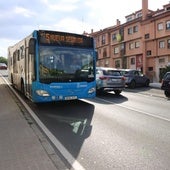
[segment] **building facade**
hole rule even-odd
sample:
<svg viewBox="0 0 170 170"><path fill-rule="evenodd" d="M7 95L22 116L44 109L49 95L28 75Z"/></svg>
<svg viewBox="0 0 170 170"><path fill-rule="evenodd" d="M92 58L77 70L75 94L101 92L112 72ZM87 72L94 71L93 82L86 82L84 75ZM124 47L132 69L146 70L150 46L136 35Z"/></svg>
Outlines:
<svg viewBox="0 0 170 170"><path fill-rule="evenodd" d="M140 70L150 78L151 82L160 82L160 77L161 71L168 65L170 65L170 3L163 6L163 8L156 11L152 11L148 9L148 0L142 0L142 9L131 14L125 17L127 21L122 25L118 19L115 25L96 32L91 31L90 35L94 37L97 51L98 51L98 58L97 65L99 66L119 68L131 68Z"/></svg>

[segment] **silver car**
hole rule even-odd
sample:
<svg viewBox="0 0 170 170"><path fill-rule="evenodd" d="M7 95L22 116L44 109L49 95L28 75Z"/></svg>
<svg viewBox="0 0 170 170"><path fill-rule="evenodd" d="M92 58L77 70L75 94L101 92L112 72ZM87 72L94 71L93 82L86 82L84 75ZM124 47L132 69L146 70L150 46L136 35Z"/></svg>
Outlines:
<svg viewBox="0 0 170 170"><path fill-rule="evenodd" d="M105 67L97 67L96 70L96 90L98 94L104 92L115 91L113 92L117 95L119 95L125 87L125 80L124 76L122 76L121 72L119 70L111 68Z"/></svg>

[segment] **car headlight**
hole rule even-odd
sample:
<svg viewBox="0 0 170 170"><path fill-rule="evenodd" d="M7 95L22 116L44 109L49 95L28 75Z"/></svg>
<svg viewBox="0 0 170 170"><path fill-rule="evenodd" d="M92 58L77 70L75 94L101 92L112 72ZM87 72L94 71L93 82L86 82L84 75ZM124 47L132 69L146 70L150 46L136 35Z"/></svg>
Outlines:
<svg viewBox="0 0 170 170"><path fill-rule="evenodd" d="M50 96L48 92L44 90L36 90L37 95L45 97Z"/></svg>

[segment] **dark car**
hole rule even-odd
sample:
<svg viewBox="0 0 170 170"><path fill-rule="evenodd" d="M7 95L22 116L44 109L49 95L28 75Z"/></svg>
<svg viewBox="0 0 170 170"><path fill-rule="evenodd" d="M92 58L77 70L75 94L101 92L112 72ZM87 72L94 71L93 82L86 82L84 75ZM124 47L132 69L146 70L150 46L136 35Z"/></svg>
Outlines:
<svg viewBox="0 0 170 170"><path fill-rule="evenodd" d="M0 70L6 70L7 69L7 65L4 63L0 63Z"/></svg>
<svg viewBox="0 0 170 170"><path fill-rule="evenodd" d="M165 75L163 77L162 82L161 89L165 91L164 92L165 96L169 98L170 96L170 72L169 72L165 73Z"/></svg>
<svg viewBox="0 0 170 170"><path fill-rule="evenodd" d="M115 91L113 92L117 95L119 95L125 87L125 80L124 76L122 76L120 71L112 68L104 67L97 67L96 70L96 86L97 94L101 94L103 92Z"/></svg>
<svg viewBox="0 0 170 170"><path fill-rule="evenodd" d="M131 88L135 88L137 86L144 86L148 87L150 83L150 79L146 76L141 73L141 71L133 69L122 69L121 71L125 78L125 82L128 87Z"/></svg>

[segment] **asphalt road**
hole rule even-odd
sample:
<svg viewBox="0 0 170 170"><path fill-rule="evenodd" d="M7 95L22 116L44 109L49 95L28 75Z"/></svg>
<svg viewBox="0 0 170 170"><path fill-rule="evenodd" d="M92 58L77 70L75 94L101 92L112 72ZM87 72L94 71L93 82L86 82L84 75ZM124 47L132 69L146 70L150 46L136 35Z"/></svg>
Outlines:
<svg viewBox="0 0 170 170"><path fill-rule="evenodd" d="M36 105L27 100L25 100L30 107L39 119L55 138L52 138L53 147L56 144L55 152L60 151L68 162L72 163L72 166L67 164L67 167L72 170L74 169L79 170L129 170L168 170L170 166L170 112L170 100L164 97L163 91L158 89L146 88L138 88L133 90L127 89L119 96L109 93L98 96L94 99L90 100L81 100L51 103Z"/></svg>
<svg viewBox="0 0 170 170"><path fill-rule="evenodd" d="M71 101L47 104L39 105L30 105L36 114L57 139L78 162L81 166L82 169L93 170L104 170L123 169L137 170L135 169L164 170L169 169L170 165L170 112L169 114L170 106L169 102L163 95L162 91L158 90L138 88L134 90L127 90L123 92L121 96L118 97L111 93L99 96L92 100ZM70 165L69 169L74 169Z"/></svg>

